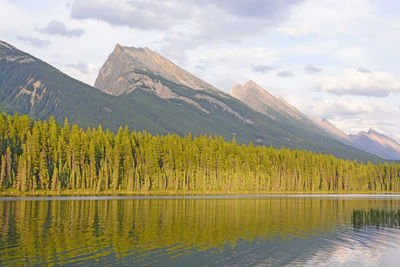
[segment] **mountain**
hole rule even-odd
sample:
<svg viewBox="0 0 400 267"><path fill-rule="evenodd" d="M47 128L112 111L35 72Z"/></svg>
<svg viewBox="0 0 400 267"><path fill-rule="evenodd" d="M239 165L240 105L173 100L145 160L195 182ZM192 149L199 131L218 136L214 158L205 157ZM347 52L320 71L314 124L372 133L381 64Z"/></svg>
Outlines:
<svg viewBox="0 0 400 267"><path fill-rule="evenodd" d="M214 92L219 92L219 90L191 74L157 53L147 48L125 47L117 44L114 50L109 56L107 60L101 69L95 83L95 87L110 94L117 95L130 92L144 84L151 83L151 80L139 71L151 73L174 83L182 85L195 90ZM168 92L163 91L161 87L153 85L160 88L155 92L161 97L168 97ZM137 84L125 84L125 80L135 80Z"/></svg>
<svg viewBox="0 0 400 267"><path fill-rule="evenodd" d="M377 155L382 158L389 160L400 160L400 145L394 140L387 136L372 129L371 128L368 132L362 131L355 135L348 135L328 121L329 120L323 119L324 120L313 119L316 125L332 136L343 142L347 144L355 147L367 152Z"/></svg>
<svg viewBox="0 0 400 267"><path fill-rule="evenodd" d="M16 113L29 115L36 119L47 119L51 116L55 116L56 121L63 123L65 116L72 122L77 123L83 127L97 127L100 123L106 128L116 130L123 124L134 125L134 121L141 120L148 123L141 126L144 128L155 129L159 126L143 117L140 113L136 113L131 104L117 97L105 94L90 86L68 76L41 60L21 51L6 43L0 41L0 111L5 111L12 114Z"/></svg>
<svg viewBox="0 0 400 267"><path fill-rule="evenodd" d="M343 143L357 148L369 153L371 153L388 160L400 160L400 146L397 142L390 138L371 129L369 132L361 132L356 135L348 135L327 120L325 119L320 120L315 118L311 118L301 112L281 98L277 98L269 93L264 89L253 81L249 81L243 85L239 84L234 86L229 94L232 96L245 103L253 109L275 120L285 120L288 125L293 129L299 129L296 125L291 125L296 121L300 122L305 126L307 126L309 131L317 132L321 130ZM300 127L298 134L305 130Z"/></svg>
<svg viewBox="0 0 400 267"><path fill-rule="evenodd" d="M332 136L347 144L353 145L351 144L353 143L351 137L338 128L329 121L325 119L320 120L316 118L312 118L313 122L323 130Z"/></svg>
<svg viewBox="0 0 400 267"><path fill-rule="evenodd" d="M311 138L316 142L320 141L325 142L329 141L332 137L330 133L326 131L325 127L321 127L306 115L302 113L297 109L289 104L282 98L278 98L272 95L253 81L249 81L243 85L237 83L229 93L232 96L243 102L253 109L265 115L275 121L294 131L296 135L301 136L304 138ZM336 134L334 138L346 144L346 139L339 139ZM321 124L327 123L325 121L319 122Z"/></svg>
<svg viewBox="0 0 400 267"><path fill-rule="evenodd" d="M253 109L273 119L276 119L275 113L277 112L281 115L294 118L298 120L308 120L308 118L294 107L290 105L282 98L279 99L269 93L253 81L251 80L243 85L240 84L236 84L229 93L232 96L241 101L249 106Z"/></svg>
<svg viewBox="0 0 400 267"><path fill-rule="evenodd" d="M101 69L95 83L95 87L106 93L122 97L136 106L141 105L142 111L146 110L165 125L173 126L172 131L180 133L181 132L190 131L195 134L204 133L216 133L229 140L235 135L239 142L246 143L250 141L261 144L279 147L283 146L300 149L308 149L319 152L330 153L347 158L353 158L366 157L365 153L339 142L322 131L300 112L283 100L276 100L267 114L258 112L244 103L206 83L157 53L147 48L139 48L117 45ZM142 98L146 94L146 105L142 105ZM235 90L239 95L242 90L237 86ZM177 111L173 114L169 114L173 110ZM253 81L248 84L256 85ZM153 105L151 101L158 101Z"/></svg>
<svg viewBox="0 0 400 267"><path fill-rule="evenodd" d="M52 114L57 121L62 123L67 116L71 123L77 123L82 127L96 127L101 124L115 132L121 126L128 125L131 129L148 131L154 134L176 133L183 136L190 131L195 137L203 134L220 135L226 140L230 140L235 136L238 143L247 144L251 142L279 148L283 146L294 149L304 149L350 159L369 160L376 162L382 162L380 158L344 144L331 137L322 131L316 131L302 121L283 115L281 111L270 111L270 117L254 110L242 102L204 82L148 48L136 48L117 45L103 66L96 81L97 89L72 78L41 60L19 50L4 42L0 42L0 110L10 113L28 114L36 119L48 119Z"/></svg>
<svg viewBox="0 0 400 267"><path fill-rule="evenodd" d="M362 131L355 135L350 135L353 145L363 150L377 155L385 159L400 160L400 145L394 140L372 129L371 128L368 132Z"/></svg>

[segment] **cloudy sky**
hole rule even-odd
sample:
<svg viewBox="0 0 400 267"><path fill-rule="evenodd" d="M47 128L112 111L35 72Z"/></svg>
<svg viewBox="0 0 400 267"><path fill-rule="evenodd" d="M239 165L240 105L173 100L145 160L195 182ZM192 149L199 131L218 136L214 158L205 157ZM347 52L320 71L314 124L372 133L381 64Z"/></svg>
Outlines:
<svg viewBox="0 0 400 267"><path fill-rule="evenodd" d="M374 128L400 141L400 1L392 0L379 1L371 0L205 0L50 0L0 0L0 39L42 59L75 78L93 85L99 69L116 44L139 47L149 47L218 88L227 92L235 83L243 83L251 79L276 96L282 97L305 113L318 118L326 118L348 133Z"/></svg>

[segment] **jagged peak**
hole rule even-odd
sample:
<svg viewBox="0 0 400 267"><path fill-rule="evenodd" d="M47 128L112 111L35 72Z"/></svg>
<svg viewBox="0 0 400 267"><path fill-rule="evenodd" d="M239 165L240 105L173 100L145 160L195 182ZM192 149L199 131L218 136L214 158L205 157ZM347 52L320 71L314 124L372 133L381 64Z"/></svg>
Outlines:
<svg viewBox="0 0 400 267"><path fill-rule="evenodd" d="M215 92L222 94L222 92L188 72L160 54L146 47L123 46L123 45L117 43L114 49L101 69L95 83L95 87L106 92L115 93L112 87L119 87L121 92L126 90L127 85L122 83L123 79L121 75L125 73L132 73L137 70L142 71L146 71L177 84L181 84L189 88L196 90L201 90Z"/></svg>
<svg viewBox="0 0 400 267"><path fill-rule="evenodd" d="M229 93L232 96L240 100L249 106L253 109L270 117L275 119L275 116L270 112L273 110L297 119L303 119L306 117L299 111L294 107L289 104L285 99L275 97L262 87L252 80L249 80L243 85L239 83L234 86Z"/></svg>
<svg viewBox="0 0 400 267"><path fill-rule="evenodd" d="M257 83L252 80L247 81L244 85L246 87L254 87L261 88L261 86L257 84Z"/></svg>
<svg viewBox="0 0 400 267"><path fill-rule="evenodd" d="M277 98L273 96L263 88L255 82L252 80L250 80L243 84L239 83L235 84L232 88L229 94L230 94L233 96L239 94L248 94L253 90L263 95L269 97L267 98L272 98L277 99Z"/></svg>
<svg viewBox="0 0 400 267"><path fill-rule="evenodd" d="M376 130L372 128L369 128L367 132L367 130L363 130L359 131L356 135L358 136L362 135L371 136L371 135L382 136L387 137L382 133L381 133Z"/></svg>
<svg viewBox="0 0 400 267"><path fill-rule="evenodd" d="M141 52L143 53L156 55L161 57L161 55L160 55L156 52L147 47L143 47L127 46L122 45L118 43L115 46L114 51L120 51L129 53L136 52Z"/></svg>
<svg viewBox="0 0 400 267"><path fill-rule="evenodd" d="M245 89L246 88L257 89L258 91L263 92L268 92L265 89L258 84L252 80L250 80L248 81L244 84Z"/></svg>

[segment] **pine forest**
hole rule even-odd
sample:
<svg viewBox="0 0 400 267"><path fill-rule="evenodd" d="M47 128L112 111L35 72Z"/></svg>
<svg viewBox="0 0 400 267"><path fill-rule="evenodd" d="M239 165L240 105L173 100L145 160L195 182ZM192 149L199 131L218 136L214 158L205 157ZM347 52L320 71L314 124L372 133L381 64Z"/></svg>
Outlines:
<svg viewBox="0 0 400 267"><path fill-rule="evenodd" d="M154 136L144 131L138 132L121 127L116 134L101 127L84 130L76 125L70 125L66 119L62 127L52 118L48 121L34 121L27 116L1 114L0 119L0 152L1 156L0 189L1 194L33 194L41 192L45 194L94 193L186 193L267 193L320 192L324 193L353 192L400 192L400 165L394 163L376 164L339 159L332 156L305 151L298 151L281 148L237 144L234 137L229 143L221 137L205 136L194 137L189 134L183 137L173 134L162 136Z"/></svg>

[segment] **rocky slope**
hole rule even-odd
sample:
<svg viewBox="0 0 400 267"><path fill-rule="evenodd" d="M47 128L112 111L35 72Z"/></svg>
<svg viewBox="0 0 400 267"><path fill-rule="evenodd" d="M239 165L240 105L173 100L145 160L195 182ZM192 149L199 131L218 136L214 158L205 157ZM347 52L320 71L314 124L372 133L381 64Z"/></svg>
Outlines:
<svg viewBox="0 0 400 267"><path fill-rule="evenodd" d="M352 140L349 135L345 133L340 129L338 128L329 121L325 119L320 120L316 118L312 118L313 122L323 130L334 137L348 144L352 144Z"/></svg>
<svg viewBox="0 0 400 267"><path fill-rule="evenodd" d="M95 87L105 92L115 95L119 95L124 93L128 93L143 85L150 87L161 97L166 98L171 97L170 92L167 88L163 87L158 83L154 83L140 72L149 73L159 76L174 83L183 85L192 89L213 92L219 92L219 90L191 74L157 53L147 48L143 48L127 47L117 44L100 71L95 83ZM127 81L135 81L135 83L126 84Z"/></svg>
<svg viewBox="0 0 400 267"><path fill-rule="evenodd" d="M229 93L232 96L243 102L249 106L253 109L273 119L276 119L275 115L277 111L282 115L294 118L300 120L308 120L308 118L294 107L290 105L282 98L279 99L269 93L264 89L253 81L250 80L243 85L240 84L236 84Z"/></svg>

